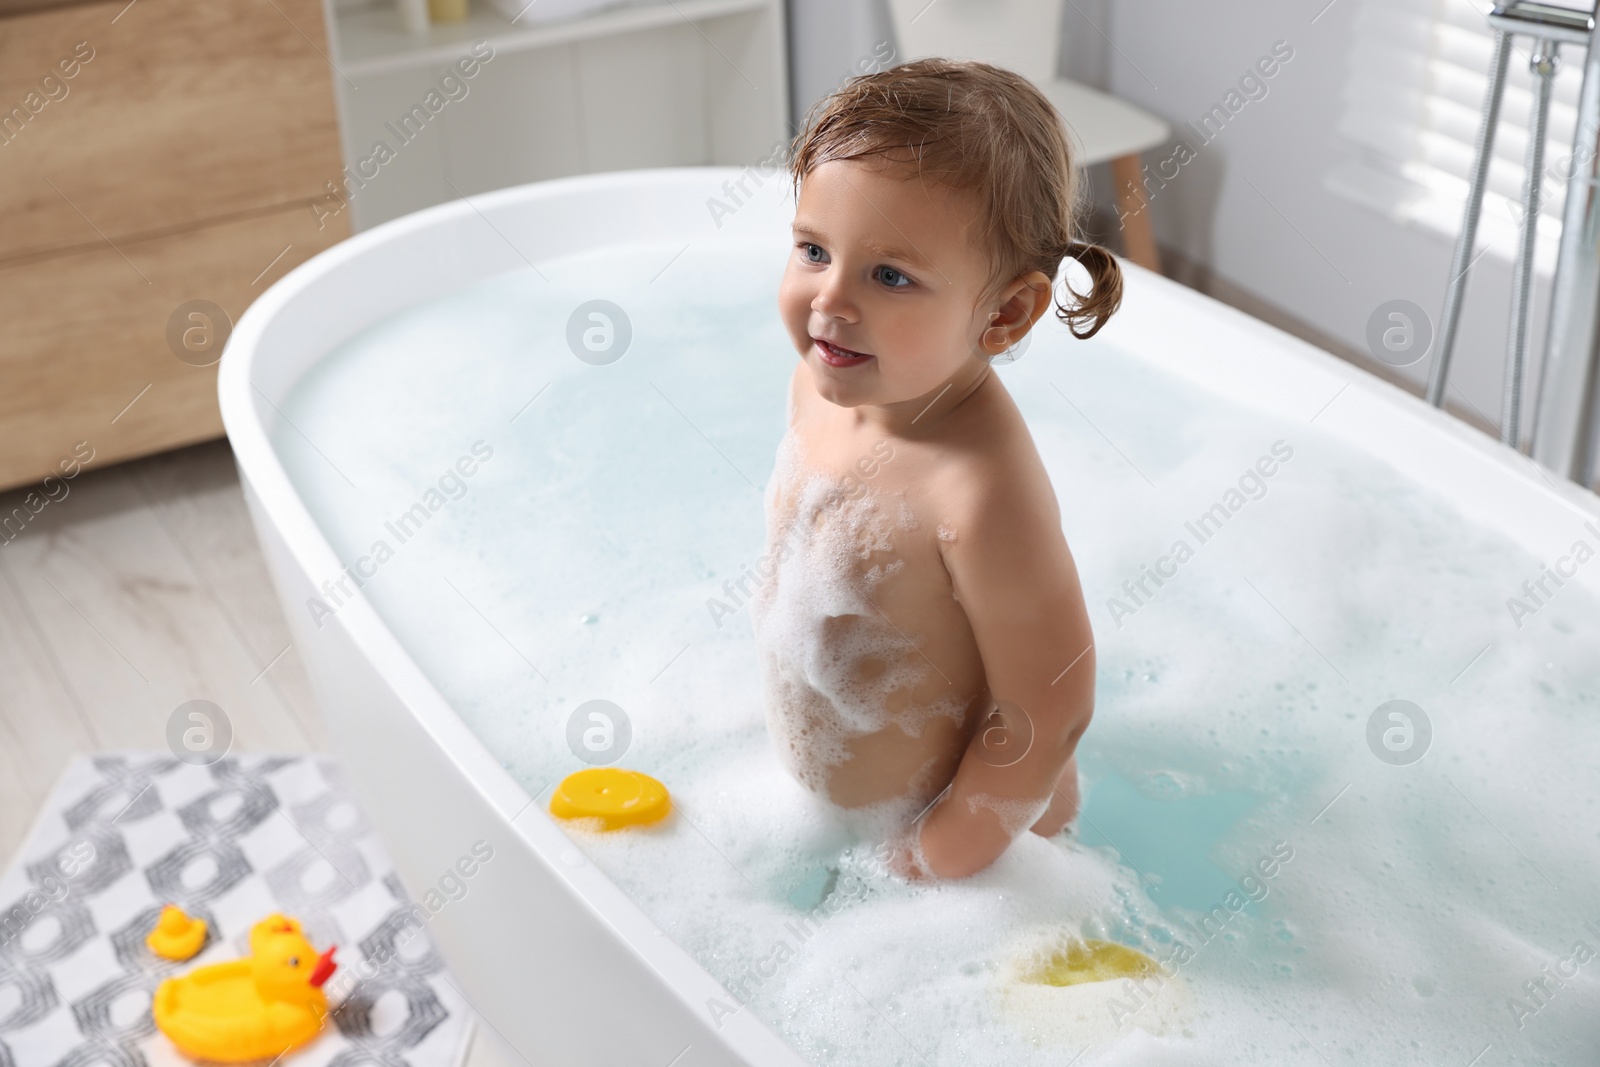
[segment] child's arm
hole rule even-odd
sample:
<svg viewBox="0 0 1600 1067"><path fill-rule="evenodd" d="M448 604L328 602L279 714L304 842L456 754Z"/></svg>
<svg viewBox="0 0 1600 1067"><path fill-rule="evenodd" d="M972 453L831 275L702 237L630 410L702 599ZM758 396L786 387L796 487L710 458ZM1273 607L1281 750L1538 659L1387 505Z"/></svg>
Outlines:
<svg viewBox="0 0 1600 1067"><path fill-rule="evenodd" d="M996 469L988 472L956 527L956 540L940 544L956 595L970 623L986 673L990 693L1000 704L1003 715L978 723L946 796L929 812L921 826L920 839L925 865L938 877L965 877L989 865L1045 812L1056 792L1056 785L1092 715L1096 667L1092 632L1077 573L1061 528L1058 508L1042 469L1043 492L1034 478Z"/></svg>

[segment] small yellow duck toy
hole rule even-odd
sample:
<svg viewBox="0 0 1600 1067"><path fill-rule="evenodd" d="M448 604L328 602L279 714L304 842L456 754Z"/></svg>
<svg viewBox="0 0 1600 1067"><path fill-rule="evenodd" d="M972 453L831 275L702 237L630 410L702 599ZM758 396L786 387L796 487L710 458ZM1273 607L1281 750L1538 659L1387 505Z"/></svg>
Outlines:
<svg viewBox="0 0 1600 1067"><path fill-rule="evenodd" d="M207 938L207 924L205 920L189 916L176 905L168 904L163 909L155 926L146 939L147 947L156 955L172 961L185 961L197 954Z"/></svg>
<svg viewBox="0 0 1600 1067"><path fill-rule="evenodd" d="M193 1058L229 1063L274 1059L314 1038L321 1030L329 1005L322 987L336 969L333 947L318 955L305 937L299 921L276 913L256 924L250 932L250 957L202 967L160 983L151 1002L156 1025L183 1052Z"/></svg>

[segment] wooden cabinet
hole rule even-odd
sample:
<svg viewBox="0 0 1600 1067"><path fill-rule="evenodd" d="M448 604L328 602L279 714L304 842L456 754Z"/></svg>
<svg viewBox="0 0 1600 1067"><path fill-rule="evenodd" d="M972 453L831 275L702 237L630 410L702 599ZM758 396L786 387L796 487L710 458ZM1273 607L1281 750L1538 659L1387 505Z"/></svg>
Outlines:
<svg viewBox="0 0 1600 1067"><path fill-rule="evenodd" d="M196 301L210 302L234 323L251 301L288 269L349 234L345 218L319 218L312 205L342 168L321 7L315 0L111 0L0 17L0 341L0 488L26 483L46 475L83 440L95 449L95 466L221 435L215 396L215 350L170 345L194 319L170 329L175 311Z"/></svg>

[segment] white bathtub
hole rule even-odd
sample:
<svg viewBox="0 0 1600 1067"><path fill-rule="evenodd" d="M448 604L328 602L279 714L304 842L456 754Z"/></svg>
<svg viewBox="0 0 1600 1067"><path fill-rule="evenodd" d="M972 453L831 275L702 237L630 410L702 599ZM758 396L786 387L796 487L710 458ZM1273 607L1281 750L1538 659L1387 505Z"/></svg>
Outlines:
<svg viewBox="0 0 1600 1067"><path fill-rule="evenodd" d="M582 855L460 719L369 604L358 597L317 628L302 607L341 563L294 488L270 441L269 427L290 387L331 350L377 321L420 301L541 259L626 240L706 244L732 239L786 241L791 209L785 176L709 168L625 172L548 182L447 204L379 226L314 258L273 286L241 319L227 347L219 378L222 413L260 540L335 744L412 893L421 894L483 839L496 851L469 880L467 898L446 903L428 925L466 994L494 1031L530 1065L799 1064L802 1060L748 1011L716 1023L705 1005L721 988ZM1166 370L1259 409L1308 420L1435 489L1471 518L1544 558L1568 544L1573 526L1600 515L1600 500L1567 482L1546 481L1524 457L1356 368L1159 276L1129 266L1125 309L1101 336ZM711 197L745 201L718 222L706 206ZM1600 569L1576 579L1600 588Z"/></svg>

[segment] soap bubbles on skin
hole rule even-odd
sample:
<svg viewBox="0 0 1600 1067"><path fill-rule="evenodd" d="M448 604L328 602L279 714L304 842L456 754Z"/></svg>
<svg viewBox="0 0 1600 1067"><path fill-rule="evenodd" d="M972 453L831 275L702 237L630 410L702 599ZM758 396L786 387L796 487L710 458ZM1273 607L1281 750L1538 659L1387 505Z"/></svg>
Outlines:
<svg viewBox="0 0 1600 1067"><path fill-rule="evenodd" d="M845 487L806 458L798 437L790 431L780 441L771 480L783 490L768 497L766 508L768 559L778 561L777 578L761 581L750 602L752 627L763 680L768 726L780 759L793 777L815 792L827 793L834 769L849 759L849 737L879 733L893 723L911 737L921 737L926 726L940 715L961 723L967 700L950 693L891 712L893 694L927 685L932 670L914 642L874 605L875 589L905 568L899 540L919 524L902 493L885 493L855 478ZM882 440L851 469L869 479L895 455L892 445Z"/></svg>
<svg viewBox="0 0 1600 1067"><path fill-rule="evenodd" d="M632 732L631 720L623 708L613 702L602 699L593 699L578 705L569 716L566 727L566 737L569 748L578 759L592 766L609 766L621 760L626 754L631 744Z"/></svg>
<svg viewBox="0 0 1600 1067"><path fill-rule="evenodd" d="M1404 766L1420 761L1430 746L1432 737L1431 721L1421 707L1408 700L1396 699L1384 703L1374 710L1368 720L1366 731L1367 743L1373 754L1386 764Z"/></svg>
<svg viewBox="0 0 1600 1067"><path fill-rule="evenodd" d="M179 760L193 765L208 766L222 759L230 750L233 737L232 722L220 706L208 700L194 699L179 705L170 715L166 728L166 738L170 750Z"/></svg>
<svg viewBox="0 0 1600 1067"><path fill-rule="evenodd" d="M1013 838L1034 825L1046 814L1053 799L1053 794L1038 799L1006 798L984 793L977 793L969 796L966 801L969 812L974 814L982 808L994 813L1008 837Z"/></svg>
<svg viewBox="0 0 1600 1067"><path fill-rule="evenodd" d="M1420 306L1410 300L1399 299L1387 301L1375 308L1368 320L1365 333L1368 348L1374 358L1387 365L1395 367L1409 366L1418 362L1428 354L1433 338L1433 325L1429 316Z"/></svg>
<svg viewBox="0 0 1600 1067"><path fill-rule="evenodd" d="M605 299L594 299L579 305L569 317L566 328L566 339L569 348L578 359L591 365L602 366L617 362L627 352L632 336L631 321L626 313L619 305Z"/></svg>

